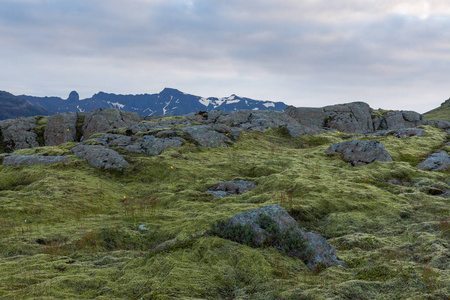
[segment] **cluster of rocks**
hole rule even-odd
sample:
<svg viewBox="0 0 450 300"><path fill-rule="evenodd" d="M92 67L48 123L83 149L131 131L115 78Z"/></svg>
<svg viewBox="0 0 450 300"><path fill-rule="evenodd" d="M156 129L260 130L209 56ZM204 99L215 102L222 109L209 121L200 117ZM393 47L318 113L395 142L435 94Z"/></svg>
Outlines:
<svg viewBox="0 0 450 300"><path fill-rule="evenodd" d="M342 154L344 160L348 162L353 166L358 166L367 164L375 161L388 162L393 160L388 152L379 141L373 140L352 140L333 145L326 149L324 153L328 153L332 154L338 152Z"/></svg>
<svg viewBox="0 0 450 300"><path fill-rule="evenodd" d="M219 198L231 195L236 195L241 194L247 191L249 191L257 187L256 183L250 181L238 180L230 180L232 181L223 182L216 185L215 185L205 192L211 194L215 197Z"/></svg>

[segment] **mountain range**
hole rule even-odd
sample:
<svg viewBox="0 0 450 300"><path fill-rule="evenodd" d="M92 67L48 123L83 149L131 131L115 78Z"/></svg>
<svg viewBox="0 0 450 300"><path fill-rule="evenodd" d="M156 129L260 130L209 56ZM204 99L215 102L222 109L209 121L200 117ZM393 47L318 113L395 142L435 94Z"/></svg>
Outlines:
<svg viewBox="0 0 450 300"><path fill-rule="evenodd" d="M284 102L264 101L260 101L234 95L222 98L211 97L207 98L184 93L176 89L166 88L159 93L155 94L124 95L101 92L94 94L91 98L81 99L76 91L72 91L67 99L63 99L58 97L39 97L23 95L17 97L39 108L47 110L50 114L68 112L72 111L81 112L91 111L102 108L116 108L126 111L135 112L141 115L148 116L160 115L167 116L184 115L193 112L201 111L220 110L228 113L237 110L247 109L254 110L272 110L283 111L287 106Z"/></svg>

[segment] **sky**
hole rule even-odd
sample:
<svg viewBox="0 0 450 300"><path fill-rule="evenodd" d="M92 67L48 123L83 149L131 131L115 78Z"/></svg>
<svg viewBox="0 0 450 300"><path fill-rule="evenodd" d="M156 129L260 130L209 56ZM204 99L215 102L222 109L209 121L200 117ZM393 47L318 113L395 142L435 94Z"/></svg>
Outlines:
<svg viewBox="0 0 450 300"><path fill-rule="evenodd" d="M259 100L281 101L299 107L316 107L358 101L366 102L373 108L412 110L423 113L435 108L450 97L450 2L446 0L423 1L371 0L156 0L0 0L0 88L16 95L55 96L67 98L70 91L76 90L82 98L87 98L100 91L124 94L158 93L166 87L175 88L187 93L207 97L224 97L232 94Z"/></svg>

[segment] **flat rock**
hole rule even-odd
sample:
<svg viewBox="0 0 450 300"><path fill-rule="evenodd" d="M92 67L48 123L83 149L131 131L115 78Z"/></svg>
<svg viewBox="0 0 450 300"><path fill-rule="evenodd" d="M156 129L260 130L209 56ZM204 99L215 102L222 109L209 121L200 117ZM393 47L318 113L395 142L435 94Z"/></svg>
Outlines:
<svg viewBox="0 0 450 300"><path fill-rule="evenodd" d="M39 164L49 165L57 163L67 163L72 161L71 159L63 156L53 156L31 155L15 155L11 154L3 158L3 165L8 166L14 166L23 165L30 166L34 165Z"/></svg>
<svg viewBox="0 0 450 300"><path fill-rule="evenodd" d="M78 113L74 112L70 112L66 113L53 115L47 121L44 133L45 146L53 146L61 144L68 142L74 142L76 135L76 128L78 117Z"/></svg>
<svg viewBox="0 0 450 300"><path fill-rule="evenodd" d="M99 145L79 145L73 148L72 147L72 152L81 158L87 160L88 164L96 168L111 169L116 169L120 171L124 168L129 166L128 162L118 153L115 151Z"/></svg>
<svg viewBox="0 0 450 300"><path fill-rule="evenodd" d="M450 169L450 158L449 154L445 151L441 150L434 153L424 161L417 165L416 168L423 170L436 171L438 171Z"/></svg>
<svg viewBox="0 0 450 300"><path fill-rule="evenodd" d="M373 140L365 140L361 141L355 140L339 143L332 146L325 150L325 153L335 153L337 152L342 153L344 160L348 161L351 165L356 166L364 165L376 161L388 162L392 160L391 156L379 141Z"/></svg>
<svg viewBox="0 0 450 300"><path fill-rule="evenodd" d="M136 152L145 153L153 155L157 155L166 149L170 147L181 147L186 140L182 139L184 138L177 137L159 138L152 135L148 135L138 139L132 144L129 145L123 148L130 152Z"/></svg>
<svg viewBox="0 0 450 300"><path fill-rule="evenodd" d="M228 147L227 141L229 143L233 142L228 138L226 134L219 133L210 126L208 125L198 125L196 126L191 126L180 128L180 130L190 135L192 139L198 142L201 146L214 148L219 147Z"/></svg>
<svg viewBox="0 0 450 300"><path fill-rule="evenodd" d="M263 244L266 239L270 234L257 223L261 216L266 215L276 224L277 230L281 235L287 231L289 231L295 235L299 235L306 241L308 245L305 251L312 250L312 254L305 262L308 268L312 270L319 265L331 266L334 265L344 265L337 257L336 251L332 245L328 244L324 238L317 234L312 232L305 233L301 232L296 221L288 214L286 210L277 204L273 204L260 208L250 210L236 215L230 218L226 221L232 226L243 225L241 226L249 225L251 230L255 235L255 240L259 245Z"/></svg>

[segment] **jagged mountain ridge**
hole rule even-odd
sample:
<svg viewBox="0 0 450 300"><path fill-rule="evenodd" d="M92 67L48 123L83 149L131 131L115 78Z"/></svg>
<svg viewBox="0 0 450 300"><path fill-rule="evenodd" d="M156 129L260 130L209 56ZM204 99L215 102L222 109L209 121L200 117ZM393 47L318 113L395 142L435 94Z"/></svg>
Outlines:
<svg viewBox="0 0 450 300"><path fill-rule="evenodd" d="M212 97L206 98L184 93L176 89L166 88L159 93L154 94L124 95L100 92L87 99L80 99L77 93L73 91L66 100L56 97L37 97L24 95L18 96L31 103L56 113L71 112L69 111L84 112L91 111L102 108L117 108L121 110L133 112L146 116L153 115L162 115L167 116L184 115L192 112L216 110L221 110L228 113L237 110L247 109L254 110L271 110L282 111L288 106L282 102L263 101L232 95L228 97L220 98Z"/></svg>

